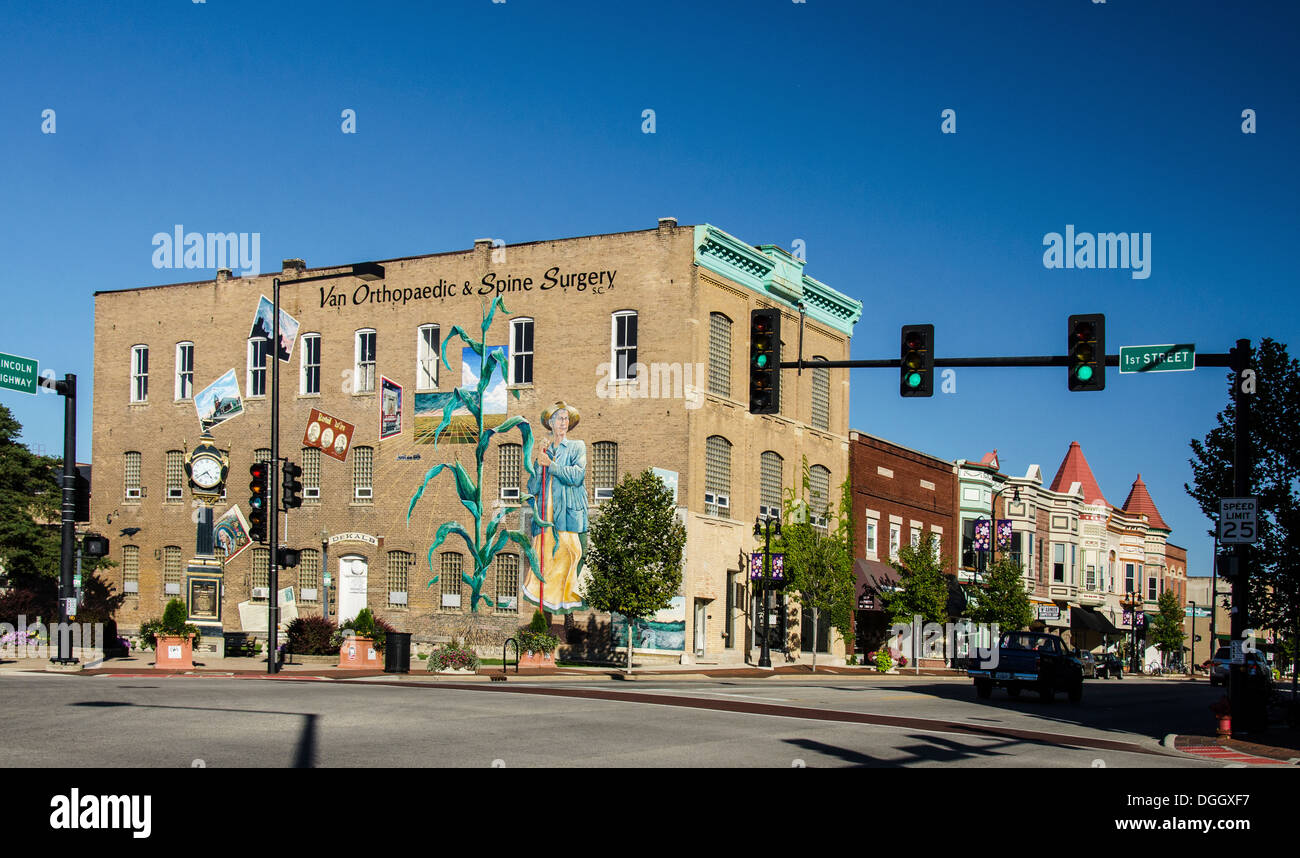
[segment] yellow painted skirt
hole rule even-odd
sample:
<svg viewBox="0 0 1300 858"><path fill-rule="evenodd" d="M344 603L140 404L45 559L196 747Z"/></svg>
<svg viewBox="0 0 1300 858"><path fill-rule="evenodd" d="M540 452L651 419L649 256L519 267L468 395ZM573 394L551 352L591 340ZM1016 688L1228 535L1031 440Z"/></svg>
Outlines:
<svg viewBox="0 0 1300 858"><path fill-rule="evenodd" d="M579 592L578 568L582 555L582 549L579 533L560 531L556 540L556 532L548 527L533 538L533 546L544 581L544 587L529 567L523 591L525 599L535 605L541 605L545 610L566 612L585 606ZM547 520L553 520L553 510L549 492L546 501L545 515Z"/></svg>

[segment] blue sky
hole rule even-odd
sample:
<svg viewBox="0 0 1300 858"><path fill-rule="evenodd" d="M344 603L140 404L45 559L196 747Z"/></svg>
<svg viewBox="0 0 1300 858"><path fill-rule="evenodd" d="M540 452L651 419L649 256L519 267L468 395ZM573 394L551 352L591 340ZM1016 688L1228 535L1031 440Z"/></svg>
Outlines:
<svg viewBox="0 0 1300 858"><path fill-rule="evenodd" d="M858 358L896 357L901 323L934 322L939 356L1059 353L1070 312L1106 312L1110 352L1125 344L1195 342L1200 352L1225 352L1237 337L1273 337L1300 349L1296 273L1297 10L1294 4L1062 0L914 3L669 0L639 3L460 0L382 4L171 0L152 3L5 4L0 14L7 50L0 55L0 247L6 311L0 321L0 349L82 378L80 459L88 459L93 291L196 279L193 272L154 269L152 235L180 223L190 230L260 232L263 268L293 255L319 265L465 248L482 235L513 242L645 228L660 216L714 224L753 244L806 242L808 273L866 304L852 347ZM901 401L893 370L854 370L851 426L946 458L975 458L995 446L1012 474L1038 462L1050 480L1072 439L1080 441L1108 499L1121 504L1139 471L1197 574L1209 573L1208 523L1186 495L1188 438L1205 434L1227 397L1221 370L1122 378L1111 368L1104 393L1068 394L1063 369L960 370L956 393ZM1045 270L1042 237L1070 225L1080 231L1152 233L1151 277L1140 281L1123 270ZM60 453L62 408L56 397L1 393L33 444ZM957 134L940 134L942 110L956 110ZM357 111L357 134L340 133L343 109ZM56 110L56 134L41 134L43 110ZM1243 134L1241 112L1256 110L1257 134ZM642 110L656 111L656 134L642 134Z"/></svg>

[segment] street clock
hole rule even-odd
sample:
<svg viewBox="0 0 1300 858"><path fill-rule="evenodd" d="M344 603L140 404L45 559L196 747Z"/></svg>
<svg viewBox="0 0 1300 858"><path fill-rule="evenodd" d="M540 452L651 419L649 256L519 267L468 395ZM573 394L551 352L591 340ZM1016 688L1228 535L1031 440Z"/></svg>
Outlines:
<svg viewBox="0 0 1300 858"><path fill-rule="evenodd" d="M198 445L187 457L185 467L191 490L196 496L207 499L214 499L220 496L229 471L229 458L215 444L209 432L205 431L201 437Z"/></svg>

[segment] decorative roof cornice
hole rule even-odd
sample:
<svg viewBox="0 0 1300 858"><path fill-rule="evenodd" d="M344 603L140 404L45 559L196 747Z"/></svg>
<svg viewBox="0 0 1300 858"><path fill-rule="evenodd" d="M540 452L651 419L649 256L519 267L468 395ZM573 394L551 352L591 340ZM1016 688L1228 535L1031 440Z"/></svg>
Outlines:
<svg viewBox="0 0 1300 858"><path fill-rule="evenodd" d="M783 249L770 244L756 248L711 225L703 224L694 227L695 261L698 265L793 309L797 310L801 302L809 317L849 336L862 313L863 304L802 273L805 264Z"/></svg>

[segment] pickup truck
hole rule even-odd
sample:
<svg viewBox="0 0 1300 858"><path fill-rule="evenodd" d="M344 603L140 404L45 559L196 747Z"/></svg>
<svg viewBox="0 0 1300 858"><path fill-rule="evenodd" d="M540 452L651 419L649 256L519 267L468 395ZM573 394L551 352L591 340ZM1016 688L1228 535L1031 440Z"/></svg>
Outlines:
<svg viewBox="0 0 1300 858"><path fill-rule="evenodd" d="M1057 691L1065 691L1071 703L1077 703L1082 699L1083 684L1082 665L1060 637L1048 634L1016 631L1004 633L1000 638L997 664L989 669L977 664L968 670L968 676L973 678L977 696L982 699L990 698L994 687L1005 687L1012 698L1018 697L1022 689L1027 688L1036 691L1044 702L1052 702Z"/></svg>

